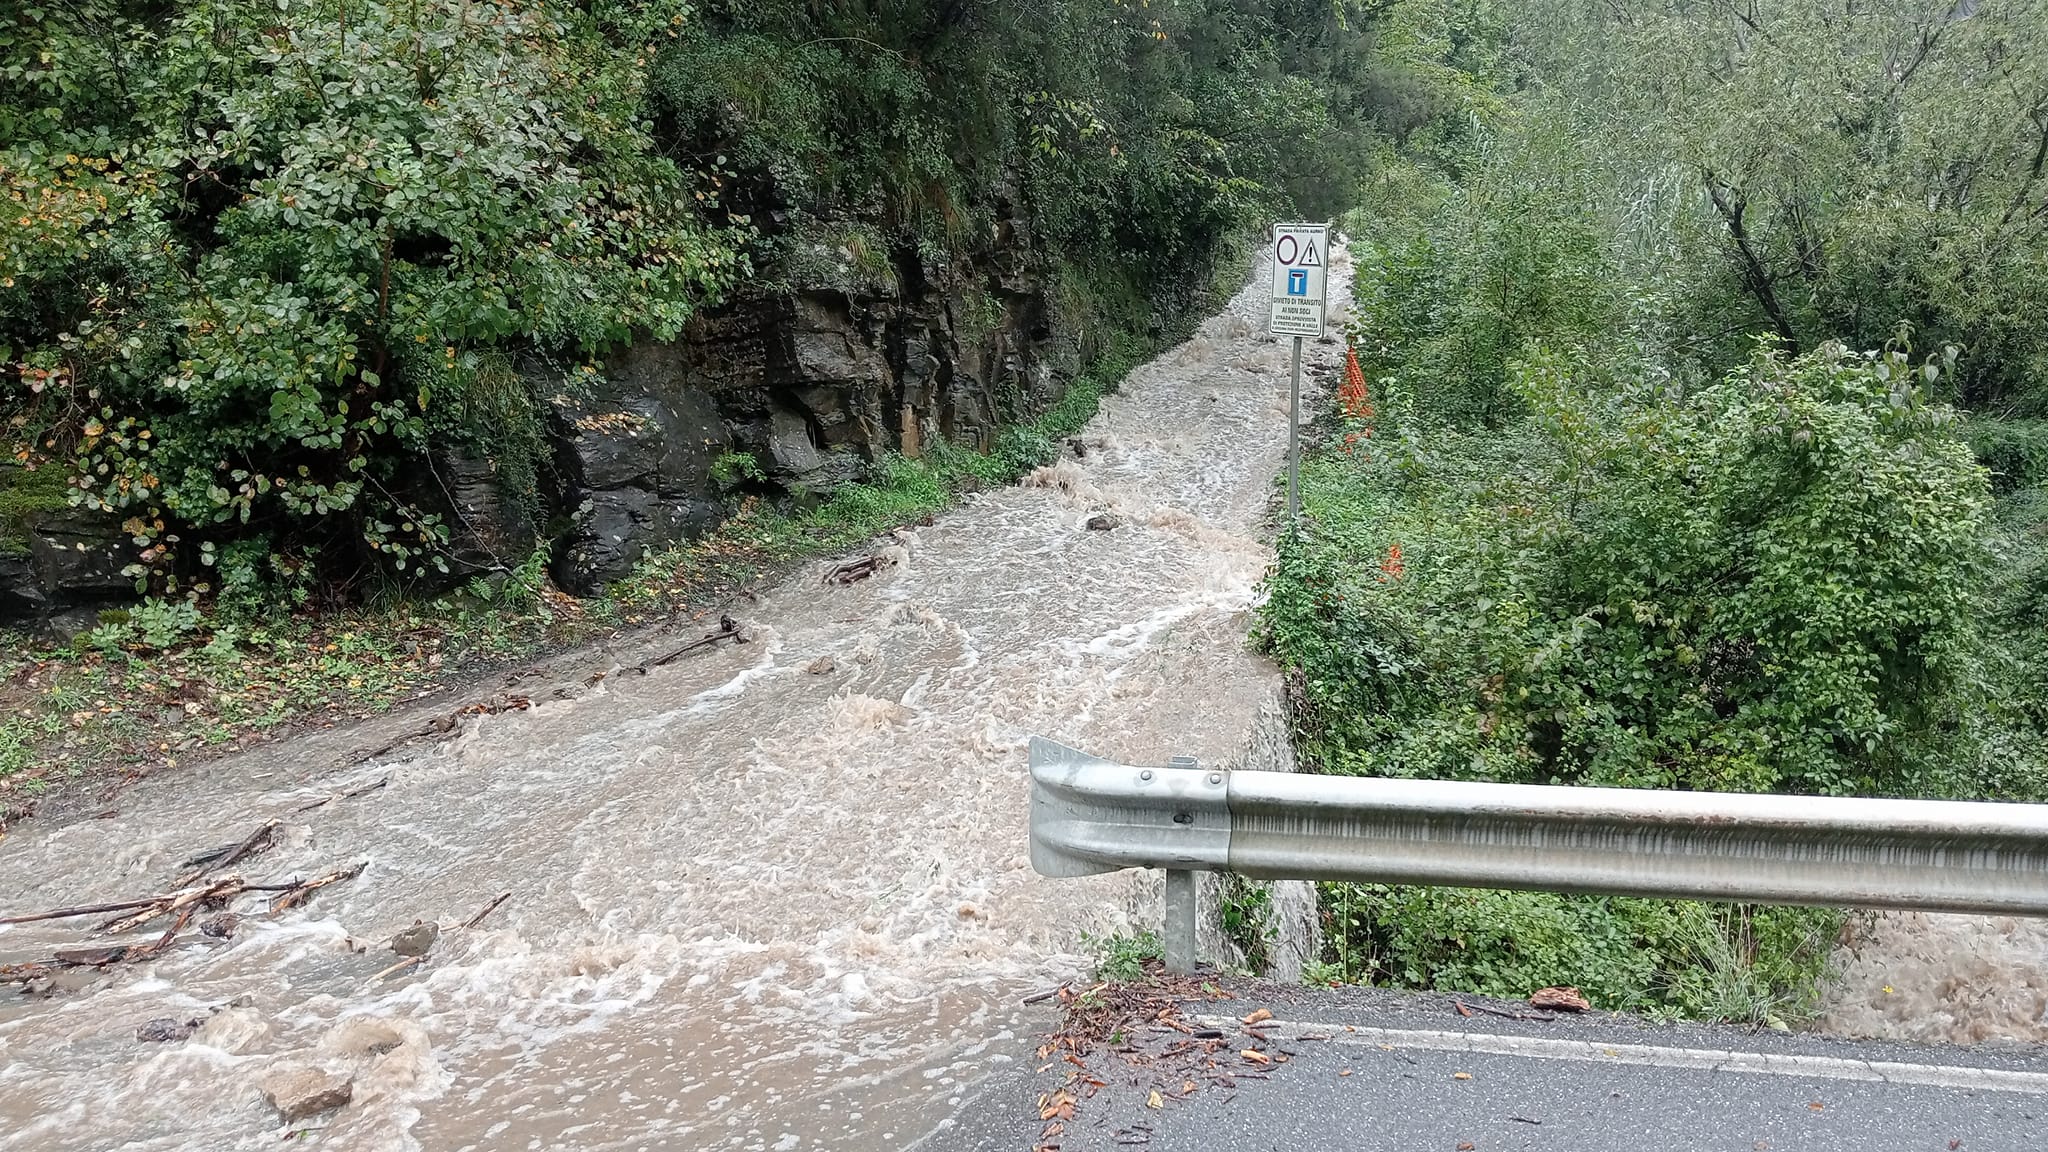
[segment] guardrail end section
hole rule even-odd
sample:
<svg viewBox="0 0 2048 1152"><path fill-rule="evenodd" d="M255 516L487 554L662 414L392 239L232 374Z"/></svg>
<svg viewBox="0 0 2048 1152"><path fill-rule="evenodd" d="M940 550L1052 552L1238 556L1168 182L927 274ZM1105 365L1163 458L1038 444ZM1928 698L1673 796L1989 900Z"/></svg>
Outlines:
<svg viewBox="0 0 2048 1152"><path fill-rule="evenodd" d="M1032 779L1030 833L1030 857L1034 870L1042 875L1057 878L1078 877L1116 871L1117 867L1109 866L1062 851L1061 845L1089 815L1070 793L1081 770L1112 763L1043 737L1033 736L1029 745L1029 762Z"/></svg>

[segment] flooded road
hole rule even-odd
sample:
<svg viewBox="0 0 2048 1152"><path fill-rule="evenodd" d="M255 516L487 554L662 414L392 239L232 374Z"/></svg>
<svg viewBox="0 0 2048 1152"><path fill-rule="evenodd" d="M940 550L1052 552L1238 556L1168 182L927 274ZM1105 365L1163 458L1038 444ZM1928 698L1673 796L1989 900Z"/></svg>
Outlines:
<svg viewBox="0 0 2048 1152"><path fill-rule="evenodd" d="M1287 348L1264 333L1262 279L1186 344L1137 371L1057 465L886 542L887 570L852 587L827 584L817 564L735 613L748 639L639 673L624 667L521 711L473 719L442 744L324 773L285 745L139 785L103 818L24 828L0 843L0 913L127 899L171 890L188 859L277 819L277 846L237 868L254 881L304 877L365 861L363 874L278 917L250 916L230 941L189 934L154 960L110 968L47 995L0 998L0 1150L270 1148L292 1127L317 1128L311 1143L356 1149L895 1147L944 1126L967 1084L1003 1062L1029 1057L1035 1018L1016 1005L1085 965L1083 933L1113 933L1158 915L1133 878L1043 881L1028 868L1026 742L1034 733L1135 763L1186 753L1223 765L1278 767L1277 675L1243 648L1248 612L1269 557L1264 528L1286 439ZM265 1075L301 1067L353 1077L354 1102L329 1117L285 1127L257 1091ZM88 940L88 920L0 927L0 963L35 959ZM419 920L442 926L427 963L379 977L398 959L384 941ZM160 1016L202 1022L189 1041L141 1044L135 1028ZM459 926L503 891L512 898L474 930ZM1340 348L1311 344L1312 360L1329 368ZM307 806L388 779L376 791Z"/></svg>

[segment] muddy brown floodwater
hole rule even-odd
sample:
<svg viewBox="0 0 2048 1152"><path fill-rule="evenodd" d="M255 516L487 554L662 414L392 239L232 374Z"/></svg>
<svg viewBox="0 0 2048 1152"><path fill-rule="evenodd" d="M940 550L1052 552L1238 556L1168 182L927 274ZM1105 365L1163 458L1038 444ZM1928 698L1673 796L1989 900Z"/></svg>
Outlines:
<svg viewBox="0 0 2048 1152"><path fill-rule="evenodd" d="M1136 372L1058 464L884 543L885 570L851 587L826 584L823 564L798 573L749 607L745 645L727 645L639 675L625 668L524 711L474 719L443 744L333 771L301 741L136 786L107 818L31 823L0 843L0 914L124 899L170 890L188 858L278 819L277 844L241 869L269 881L367 861L363 874L278 917L251 916L228 942L191 934L150 962L74 971L47 995L0 995L0 1150L19 1152L269 1149L289 1130L258 1093L267 1073L303 1066L354 1078L353 1103L303 1124L318 1146L371 1150L892 1148L944 1132L969 1085L1005 1062L1029 1058L1038 1017L1018 1002L1084 968L1084 938L1156 920L1156 892L1142 876L1045 881L1028 868L1026 741L1037 733L1132 763L1190 754L1226 767L1287 768L1274 669L1245 650L1247 615L1270 557L1265 530L1286 438L1287 348L1264 333L1262 278L1188 342ZM1888 917L1849 951L1825 1024L1843 1033L1937 1040L2048 1039L2048 928L1980 917ZM88 939L89 920L0 927L0 964L36 959ZM419 919L444 928L425 965L377 978L396 958L383 941ZM164 1017L202 1022L189 1040L141 1043L137 1026ZM476 930L458 925L504 890L515 895ZM1335 367L1337 347L1310 344L1317 370ZM386 787L304 811L309 804L389 779ZM1300 892L1277 905L1300 920Z"/></svg>
<svg viewBox="0 0 2048 1152"><path fill-rule="evenodd" d="M252 880L307 876L366 860L362 875L275 919L252 916L227 943L192 934L152 961L75 976L49 995L0 998L0 1147L12 1152L269 1148L286 1129L256 1086L273 1069L306 1066L354 1077L354 1103L308 1123L318 1144L355 1149L889 1148L945 1127L967 1084L1029 1050L1036 1019L1016 1005L1085 965L1082 935L1127 929L1144 893L1138 880L1045 881L1028 868L1026 740L1037 733L1125 761L1160 762L1177 753L1232 766L1277 767L1274 670L1244 650L1247 615L1270 556L1265 529L1286 438L1287 348L1264 332L1263 278L1185 344L1135 372L1058 464L886 542L887 570L846 588L803 570L748 608L746 642L470 724L437 747L323 773L283 746L134 787L110 818L28 824L0 843L0 912L14 913L167 892L188 858L277 818L278 844L241 868ZM0 927L0 963L34 959L85 940L91 920ZM396 958L383 942L418 919L443 925L427 964L375 980ZM160 1016L204 1021L189 1041L141 1044L135 1028ZM307 803L389 777L386 788L303 812ZM459 923L508 889L514 897L475 931ZM1310 342L1315 364L1329 370L1340 349ZM1119 526L1091 531L1087 520L1106 510Z"/></svg>

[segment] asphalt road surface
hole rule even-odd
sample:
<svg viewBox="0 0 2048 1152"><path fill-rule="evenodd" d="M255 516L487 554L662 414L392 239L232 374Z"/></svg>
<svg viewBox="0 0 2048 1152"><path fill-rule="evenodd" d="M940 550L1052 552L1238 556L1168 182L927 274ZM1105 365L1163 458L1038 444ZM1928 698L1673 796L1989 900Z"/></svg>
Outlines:
<svg viewBox="0 0 2048 1152"><path fill-rule="evenodd" d="M929 1136L918 1149L977 1152L1015 1149L1292 1152L1490 1152L1527 1149L1566 1152L1890 1152L2031 1152L2048 1147L2048 1051L2035 1047L1934 1047L1856 1042L1738 1027L1653 1023L1601 1014L1542 1016L1526 1007L1470 997L1415 996L1369 990L1334 991L1234 984L1235 1000L1182 1002L1173 1027L1137 1027L1087 1055L1085 1071L1058 1052L990 1077L948 1128ZM1242 1020L1262 1007L1274 1016L1248 1028Z"/></svg>

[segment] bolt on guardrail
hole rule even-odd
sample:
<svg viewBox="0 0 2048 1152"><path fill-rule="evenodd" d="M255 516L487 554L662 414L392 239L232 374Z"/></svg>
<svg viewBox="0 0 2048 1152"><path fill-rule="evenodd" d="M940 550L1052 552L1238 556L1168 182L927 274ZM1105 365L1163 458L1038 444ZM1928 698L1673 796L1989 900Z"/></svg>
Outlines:
<svg viewBox="0 0 2048 1152"><path fill-rule="evenodd" d="M1385 779L1203 769L1184 759L1160 768L1122 765L1036 737L1031 741L1031 859L1043 876L1074 877L1135 867L1167 869L1166 961L1170 971L1189 971L1194 965L1195 871L1226 871L1261 879L1337 880L1937 911L2048 915L2048 805L1684 792Z"/></svg>

